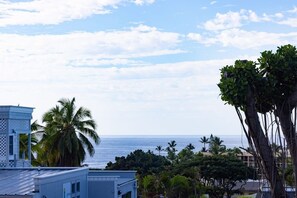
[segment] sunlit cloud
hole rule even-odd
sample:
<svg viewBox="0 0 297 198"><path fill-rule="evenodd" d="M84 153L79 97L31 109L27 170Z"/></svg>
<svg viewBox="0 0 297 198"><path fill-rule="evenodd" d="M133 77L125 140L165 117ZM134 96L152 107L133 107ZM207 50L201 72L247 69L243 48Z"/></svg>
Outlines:
<svg viewBox="0 0 297 198"><path fill-rule="evenodd" d="M133 2L137 5L150 4L154 3L156 1L154 0L133 0Z"/></svg>
<svg viewBox="0 0 297 198"><path fill-rule="evenodd" d="M206 21L203 25L203 26L206 30L213 31L223 30L228 29L240 27L242 26L244 22L248 22L249 21L254 22L258 22L260 19L255 12L254 12L250 10L241 10L238 12L230 12L232 11L223 14L219 13L217 13L215 19L213 19Z"/></svg>
<svg viewBox="0 0 297 198"><path fill-rule="evenodd" d="M143 25L124 30L89 32L76 32L59 35L33 35L1 34L0 41L1 48L0 51L0 62L7 64L12 64L38 62L40 63L39 68L45 63L55 65L80 66L92 66L111 65L122 64L126 65L133 64L139 64L142 62L136 59L147 57L183 53L183 51L177 47L181 41L181 35L176 33L160 31L156 28Z"/></svg>
<svg viewBox="0 0 297 198"><path fill-rule="evenodd" d="M296 35L297 37L297 32L285 33L275 33L255 31L248 31L236 28L233 29L225 30L220 32L212 36L205 36L203 37L199 34L192 33L188 34L188 38L202 44L207 45L212 45L216 44L221 45L224 47L232 47L242 49L248 49L271 45L275 46L280 45L291 43L297 43Z"/></svg>
<svg viewBox="0 0 297 198"><path fill-rule="evenodd" d="M54 24L54 25L73 20L78 19L84 19L93 15L97 15L108 14L113 10L124 4L131 2L137 5L150 4L154 3L154 0L135 0L131 1L123 0L61 0L63 1L55 0L35 0L20 2L8 1L4 0L0 2L0 27L11 25L43 25Z"/></svg>

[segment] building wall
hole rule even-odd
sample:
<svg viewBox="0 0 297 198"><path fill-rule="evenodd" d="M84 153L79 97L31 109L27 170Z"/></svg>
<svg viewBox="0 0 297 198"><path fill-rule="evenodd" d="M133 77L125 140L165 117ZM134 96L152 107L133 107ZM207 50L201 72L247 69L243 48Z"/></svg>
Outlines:
<svg viewBox="0 0 297 198"><path fill-rule="evenodd" d="M74 198L72 197L79 198L88 198L88 179L87 181L88 173L88 168L82 168L66 171L60 173L48 176L43 176L34 178L35 189L36 193L35 192L34 198Z"/></svg>
<svg viewBox="0 0 297 198"><path fill-rule="evenodd" d="M14 106L0 106L0 167L13 167L24 164L22 163L18 163L19 157L19 134L30 134L30 123L32 116L33 108L28 107ZM13 136L13 154L9 156L9 135ZM27 162L25 166L28 166Z"/></svg>
<svg viewBox="0 0 297 198"><path fill-rule="evenodd" d="M137 182L136 180L132 180L128 182L118 186L118 190L121 194L119 195L123 195L127 193L131 192L131 198L136 198L137 196Z"/></svg>
<svg viewBox="0 0 297 198"><path fill-rule="evenodd" d="M88 186L88 192L89 198L117 198L118 193L115 185L116 185L114 180L108 181L100 181L92 180L94 181L89 181Z"/></svg>
<svg viewBox="0 0 297 198"><path fill-rule="evenodd" d="M132 198L136 198L137 196L137 188L136 171L113 171L115 170L110 171L106 170L102 171L94 170L90 170L89 173L89 198L116 198L121 197L125 194L131 192L131 196ZM104 186L105 183L110 183L109 187ZM113 196L110 192L114 192ZM110 189L114 188L114 190Z"/></svg>

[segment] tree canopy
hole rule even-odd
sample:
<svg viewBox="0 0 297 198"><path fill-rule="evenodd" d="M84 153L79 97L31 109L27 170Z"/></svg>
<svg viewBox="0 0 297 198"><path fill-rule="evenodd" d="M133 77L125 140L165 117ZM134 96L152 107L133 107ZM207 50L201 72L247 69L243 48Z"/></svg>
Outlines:
<svg viewBox="0 0 297 198"><path fill-rule="evenodd" d="M171 156L161 156L150 151L145 152L141 150L136 150L125 157L125 156L115 158L115 162L109 162L105 169L112 170L136 170L139 184L139 194L143 197L154 197L162 194L166 197L170 198L187 197L200 197L201 194L207 193L212 197L221 197L224 195L230 196L236 192L240 191L241 187L235 187L236 182L245 182L248 178L255 179L256 174L254 168L248 168L242 161L238 160L235 151L237 149L225 149L225 154L217 155L204 156L202 152L194 153L192 144L189 144L178 153L173 164L171 160ZM223 141L219 138L214 138L217 143L222 144ZM172 145L176 145L176 141L171 141Z"/></svg>
<svg viewBox="0 0 297 198"><path fill-rule="evenodd" d="M218 85L221 92L221 99L235 108L248 139L251 147L254 152L255 157L257 157L264 174L269 181L272 191L272 197L285 197L284 184L277 170L275 157L271 146L274 141L270 138L276 135L280 138L280 130L282 131L288 145L289 150L291 154L294 172L295 184L297 190L297 154L296 131L295 124L297 115L291 113L295 109L297 102L297 51L295 46L289 45L285 45L277 48L276 52L270 51L263 51L257 61L241 60L235 61L234 65L227 65L221 69L221 78ZM259 116L263 117L261 122Z"/></svg>
<svg viewBox="0 0 297 198"><path fill-rule="evenodd" d="M84 160L86 155L86 150L92 157L95 151L92 141L96 144L99 144L99 137L96 131L96 124L92 117L90 110L83 107L77 108L75 104L75 98L70 99L63 99L59 100L57 105L44 114L42 121L45 123L44 130L40 145L43 151L38 155L41 165L48 166L81 166L81 164Z"/></svg>

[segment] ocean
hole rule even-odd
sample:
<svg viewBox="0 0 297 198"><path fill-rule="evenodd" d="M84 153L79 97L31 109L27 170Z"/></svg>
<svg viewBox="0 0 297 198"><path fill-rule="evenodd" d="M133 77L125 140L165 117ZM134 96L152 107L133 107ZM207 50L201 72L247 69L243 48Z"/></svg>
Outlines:
<svg viewBox="0 0 297 198"><path fill-rule="evenodd" d="M100 144L95 146L95 153L93 157L87 156L84 164L92 168L105 168L105 167L109 161L114 162L116 157L126 156L135 150L140 149L144 151L152 150L155 154L159 154L155 149L159 144L165 149L168 145L167 143L171 141L171 140L175 140L177 144L176 149L179 151L183 149L187 145L190 143L195 146L195 152L200 151L203 146L199 141L202 136L190 136L185 136L100 136L101 141ZM220 135L219 137L224 141L223 143L227 148L240 147L247 147L248 145L247 141L244 135L236 135L224 136ZM166 155L165 150L160 154Z"/></svg>

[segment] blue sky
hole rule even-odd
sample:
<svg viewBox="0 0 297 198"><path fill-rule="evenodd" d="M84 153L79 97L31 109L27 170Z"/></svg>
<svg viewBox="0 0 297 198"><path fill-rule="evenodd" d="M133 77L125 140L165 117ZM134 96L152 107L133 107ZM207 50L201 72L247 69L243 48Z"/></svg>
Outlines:
<svg viewBox="0 0 297 198"><path fill-rule="evenodd" d="M256 60L262 50L275 50L279 45L289 44L297 45L297 8L293 1L257 1L219 0L215 1L203 0L65 0L38 0L12 1L0 0L0 66L1 70L0 87L1 93L0 104L31 106L35 108L33 117L40 121L42 114L57 103L55 102L63 97L69 98L76 97L77 103L90 109L98 125L99 135L206 135L211 133L219 135L241 135L242 131L233 108L224 104L220 99L218 86L220 68L239 59Z"/></svg>

